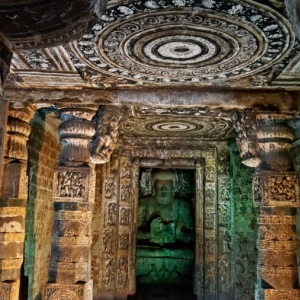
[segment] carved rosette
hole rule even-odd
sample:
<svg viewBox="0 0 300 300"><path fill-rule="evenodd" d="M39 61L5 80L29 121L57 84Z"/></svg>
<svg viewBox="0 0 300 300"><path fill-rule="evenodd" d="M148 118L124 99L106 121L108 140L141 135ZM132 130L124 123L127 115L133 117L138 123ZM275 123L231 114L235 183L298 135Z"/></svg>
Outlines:
<svg viewBox="0 0 300 300"><path fill-rule="evenodd" d="M0 99L2 98L4 89L5 79L9 72L12 55L13 52L12 47L9 41L0 33Z"/></svg>

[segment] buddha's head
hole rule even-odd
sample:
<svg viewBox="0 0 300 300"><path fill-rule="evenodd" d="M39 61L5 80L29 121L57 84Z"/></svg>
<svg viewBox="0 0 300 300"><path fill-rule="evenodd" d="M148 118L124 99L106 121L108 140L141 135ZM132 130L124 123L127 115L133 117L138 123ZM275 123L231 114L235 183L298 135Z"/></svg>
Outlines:
<svg viewBox="0 0 300 300"><path fill-rule="evenodd" d="M152 179L153 194L155 197L158 203L162 204L166 204L170 202L173 198L174 194L175 180L175 174L170 170L163 170L163 169L158 171L153 174Z"/></svg>

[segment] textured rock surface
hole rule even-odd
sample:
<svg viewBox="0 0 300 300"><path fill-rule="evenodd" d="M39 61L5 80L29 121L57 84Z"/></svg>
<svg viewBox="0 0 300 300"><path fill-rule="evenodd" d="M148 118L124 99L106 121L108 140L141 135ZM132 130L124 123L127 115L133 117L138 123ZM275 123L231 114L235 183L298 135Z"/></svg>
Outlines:
<svg viewBox="0 0 300 300"><path fill-rule="evenodd" d="M53 211L52 194L54 169L57 163L60 146L59 140L55 128L45 120L45 115L36 114L31 123L32 131L28 144L29 158L29 194L26 218L25 264L25 275L28 276L29 283L28 290L28 299L33 299L45 296L46 284L48 280L48 269L50 257L52 228L53 224Z"/></svg>
<svg viewBox="0 0 300 300"><path fill-rule="evenodd" d="M24 1L16 1L12 4L7 1L1 2L0 7L0 23L1 31L14 43L15 47L21 48L44 47L63 43L79 37L93 26L93 25L99 18L106 5L106 1L96 0L97 1L82 0L70 1L51 1L39 0L28 3Z"/></svg>

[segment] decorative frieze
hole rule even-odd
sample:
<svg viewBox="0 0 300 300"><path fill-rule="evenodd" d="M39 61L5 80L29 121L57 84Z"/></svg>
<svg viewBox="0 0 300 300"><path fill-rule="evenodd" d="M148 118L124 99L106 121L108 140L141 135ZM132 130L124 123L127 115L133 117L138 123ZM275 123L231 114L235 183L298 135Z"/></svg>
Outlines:
<svg viewBox="0 0 300 300"><path fill-rule="evenodd" d="M264 205L265 206L280 206L299 207L300 203L299 194L299 174L295 172L287 172L281 173L266 171L262 171L254 175L253 182L253 186L254 202L256 206Z"/></svg>

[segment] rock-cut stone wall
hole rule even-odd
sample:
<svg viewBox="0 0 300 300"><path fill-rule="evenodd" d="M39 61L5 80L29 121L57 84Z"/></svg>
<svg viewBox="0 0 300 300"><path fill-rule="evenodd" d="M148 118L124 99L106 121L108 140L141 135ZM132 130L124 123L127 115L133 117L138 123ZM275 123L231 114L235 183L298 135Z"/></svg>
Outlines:
<svg viewBox="0 0 300 300"><path fill-rule="evenodd" d="M29 154L29 163L28 167L29 183L29 191L28 204L26 214L26 229L25 252L25 275L28 276L28 299L32 299L36 300L44 298L45 290L48 279L48 271L51 249L51 242L53 219L53 210L52 195L54 171L57 164L59 152L61 148L57 134L54 126L47 122L47 117L41 113L36 113L31 122L32 132L27 145Z"/></svg>

